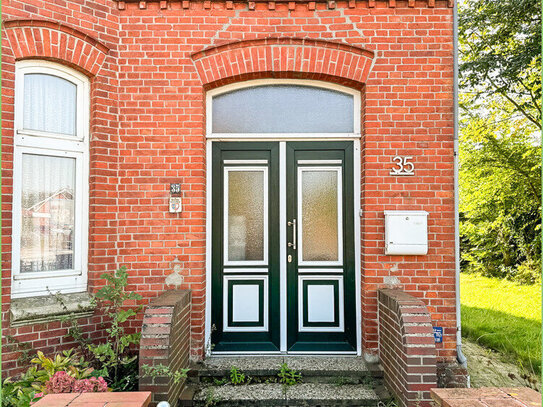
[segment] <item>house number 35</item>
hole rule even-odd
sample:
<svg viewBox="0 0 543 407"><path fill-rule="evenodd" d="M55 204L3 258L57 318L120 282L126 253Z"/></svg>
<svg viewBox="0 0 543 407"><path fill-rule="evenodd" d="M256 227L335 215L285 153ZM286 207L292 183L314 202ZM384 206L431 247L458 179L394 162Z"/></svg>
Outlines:
<svg viewBox="0 0 543 407"><path fill-rule="evenodd" d="M392 159L395 163L396 167L391 169L390 175L397 176L413 176L414 174L415 166L411 161L413 157L411 156L396 156Z"/></svg>

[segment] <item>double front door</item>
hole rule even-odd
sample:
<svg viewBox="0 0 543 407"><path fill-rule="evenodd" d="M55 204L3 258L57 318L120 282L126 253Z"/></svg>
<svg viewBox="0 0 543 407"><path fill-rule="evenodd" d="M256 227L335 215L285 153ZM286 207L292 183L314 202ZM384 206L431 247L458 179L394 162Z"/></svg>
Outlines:
<svg viewBox="0 0 543 407"><path fill-rule="evenodd" d="M353 142L212 142L212 267L211 312L212 316L211 339L213 352L266 352L339 353L356 351L356 313L354 228L353 187Z"/></svg>

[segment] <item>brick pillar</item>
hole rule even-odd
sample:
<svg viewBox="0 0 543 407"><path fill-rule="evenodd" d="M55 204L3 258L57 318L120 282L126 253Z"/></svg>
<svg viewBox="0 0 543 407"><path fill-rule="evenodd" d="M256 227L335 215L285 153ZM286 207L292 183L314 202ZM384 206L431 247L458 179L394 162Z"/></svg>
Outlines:
<svg viewBox="0 0 543 407"><path fill-rule="evenodd" d="M425 304L420 300L400 290L388 289L381 289L378 297L379 305L378 311L379 331L379 353L380 361L384 371L385 383L398 399L402 407L431 407L430 388L437 388L437 364L436 351L430 315Z"/></svg>
<svg viewBox="0 0 543 407"><path fill-rule="evenodd" d="M140 375L142 365L158 365L162 364L168 366L172 372L189 366L190 346L190 330L191 290L171 290L165 292L151 302L145 311L142 328L142 335L140 344L139 357ZM161 401L167 401L174 407L184 386L184 380L174 385L173 380L165 376L141 378L139 382L139 391L152 391L152 406Z"/></svg>

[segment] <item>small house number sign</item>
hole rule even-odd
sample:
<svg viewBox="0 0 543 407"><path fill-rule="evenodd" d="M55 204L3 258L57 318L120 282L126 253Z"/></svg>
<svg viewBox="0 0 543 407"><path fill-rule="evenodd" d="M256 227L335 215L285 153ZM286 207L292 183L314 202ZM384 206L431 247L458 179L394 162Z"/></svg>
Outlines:
<svg viewBox="0 0 543 407"><path fill-rule="evenodd" d="M411 176L415 175L414 173L415 167L412 161L413 157L411 156L396 156L392 159L395 163L396 167L391 169L390 175L397 176Z"/></svg>

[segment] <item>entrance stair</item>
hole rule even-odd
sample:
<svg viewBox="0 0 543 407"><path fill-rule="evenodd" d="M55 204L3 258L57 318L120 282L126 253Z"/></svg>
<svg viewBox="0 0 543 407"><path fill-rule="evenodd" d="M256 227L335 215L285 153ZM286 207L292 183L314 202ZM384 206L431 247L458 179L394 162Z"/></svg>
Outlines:
<svg viewBox="0 0 543 407"><path fill-rule="evenodd" d="M386 406L389 396L383 384L382 370L376 365L369 365L360 357L275 356L271 357L247 357L212 357L194 366L189 375L188 385L181 397L179 406L198 406L202 407L219 406L345 406ZM279 375L281 371L292 378L290 385L282 382ZM243 383L234 384L236 378L231 374L234 370L238 372L237 380Z"/></svg>

